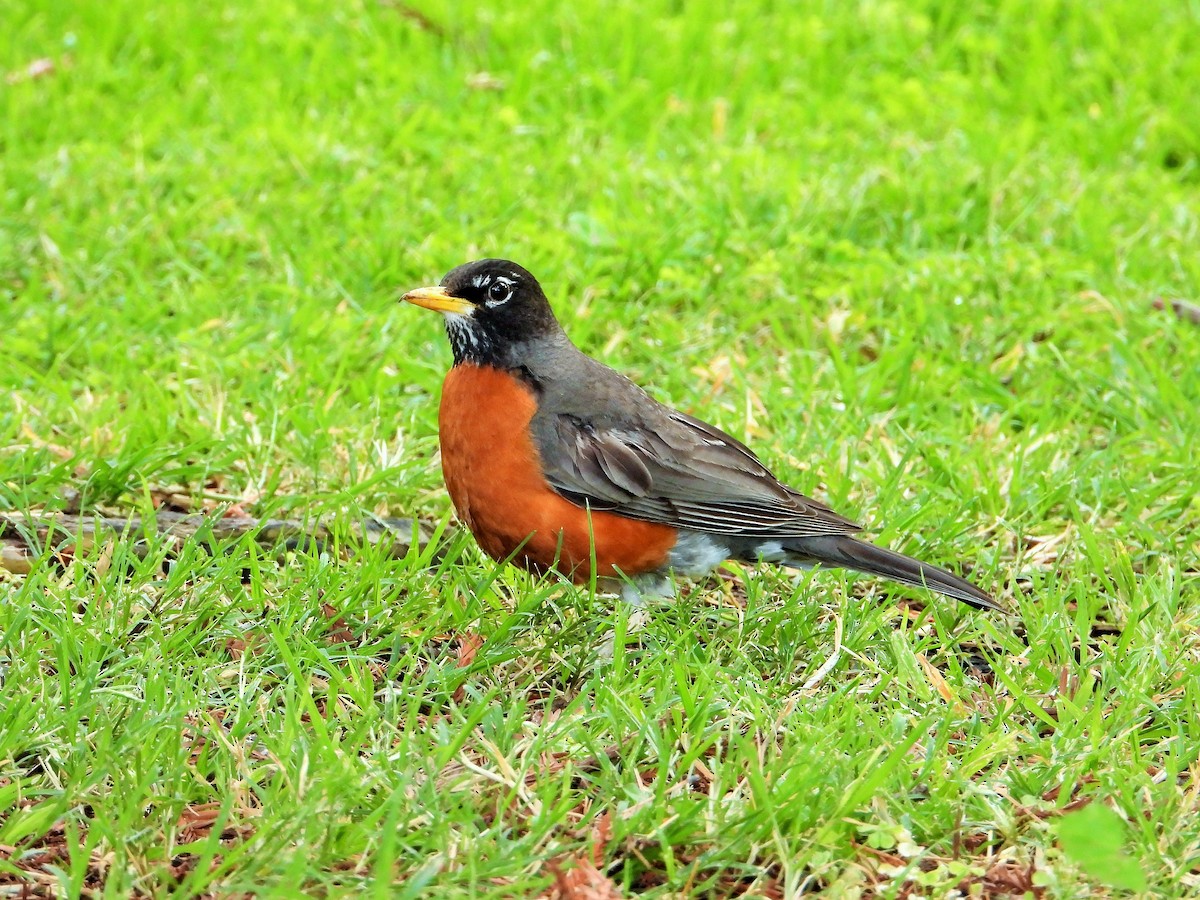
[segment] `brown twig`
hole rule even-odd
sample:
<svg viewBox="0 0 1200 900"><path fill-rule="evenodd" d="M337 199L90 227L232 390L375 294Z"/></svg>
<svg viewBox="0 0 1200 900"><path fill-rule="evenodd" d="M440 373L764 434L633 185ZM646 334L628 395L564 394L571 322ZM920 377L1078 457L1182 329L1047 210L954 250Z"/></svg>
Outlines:
<svg viewBox="0 0 1200 900"><path fill-rule="evenodd" d="M1200 325L1200 305L1178 299L1169 301L1164 298L1158 297L1153 302L1154 309L1165 310L1169 307L1179 319Z"/></svg>
<svg viewBox="0 0 1200 900"><path fill-rule="evenodd" d="M242 516L211 516L160 511L151 520L135 515L124 518L98 515L54 514L0 514L0 569L21 574L28 573L45 546L53 547L58 554L68 556L87 552L98 543L113 537L131 539L131 550L141 559L150 552L150 542L144 538L147 529L180 542L193 537L210 547L247 535L264 548L288 550L314 545L322 547L339 539L353 546L385 545L393 558L405 557L413 546L413 519L370 519L334 528L320 523L286 519L260 519ZM423 523L417 523L417 541L420 548L427 544L431 529Z"/></svg>

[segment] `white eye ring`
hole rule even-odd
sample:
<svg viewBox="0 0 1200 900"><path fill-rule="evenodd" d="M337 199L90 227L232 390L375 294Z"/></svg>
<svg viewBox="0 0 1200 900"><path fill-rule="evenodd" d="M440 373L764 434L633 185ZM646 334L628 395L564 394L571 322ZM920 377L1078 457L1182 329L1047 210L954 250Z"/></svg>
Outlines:
<svg viewBox="0 0 1200 900"><path fill-rule="evenodd" d="M488 296L487 305L492 306L500 305L508 301L512 296L513 290L512 286L505 281L498 279L490 285L487 292Z"/></svg>

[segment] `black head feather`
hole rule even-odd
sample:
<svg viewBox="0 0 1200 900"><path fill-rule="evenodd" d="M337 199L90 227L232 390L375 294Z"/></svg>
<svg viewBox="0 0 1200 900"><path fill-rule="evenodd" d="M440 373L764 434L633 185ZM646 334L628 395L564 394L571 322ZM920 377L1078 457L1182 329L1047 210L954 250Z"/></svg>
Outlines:
<svg viewBox="0 0 1200 900"><path fill-rule="evenodd" d="M505 259L482 259L461 265L450 271L440 283L448 295L468 302L471 306L466 314L446 314L446 326L456 361L505 365L515 348L543 336L560 334L561 330L542 289L535 277L523 267Z"/></svg>

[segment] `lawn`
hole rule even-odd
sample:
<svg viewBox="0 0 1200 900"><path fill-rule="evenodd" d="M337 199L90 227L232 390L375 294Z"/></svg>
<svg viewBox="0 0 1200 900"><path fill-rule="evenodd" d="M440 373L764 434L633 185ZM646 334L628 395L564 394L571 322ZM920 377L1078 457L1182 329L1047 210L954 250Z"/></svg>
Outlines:
<svg viewBox="0 0 1200 900"><path fill-rule="evenodd" d="M1171 303L1200 298L1200 8L1193 2L728 2L453 3L443 0L231 2L0 0L0 496L9 571L0 571L0 895L436 897L783 896L877 897L1197 895L1200 877L1200 323ZM495 567L455 525L437 464L437 395L451 356L437 318L395 301L464 260L508 256L535 272L575 341L667 401L746 439L781 477L868 525L880 542L970 574L1015 612L1008 617L846 572L731 567L641 614L609 596ZM260 535L172 537L155 519L181 511L322 523L330 540L273 545ZM81 544L61 534L14 556L35 518L78 511L138 524ZM361 542L364 521L413 518L419 542Z"/></svg>

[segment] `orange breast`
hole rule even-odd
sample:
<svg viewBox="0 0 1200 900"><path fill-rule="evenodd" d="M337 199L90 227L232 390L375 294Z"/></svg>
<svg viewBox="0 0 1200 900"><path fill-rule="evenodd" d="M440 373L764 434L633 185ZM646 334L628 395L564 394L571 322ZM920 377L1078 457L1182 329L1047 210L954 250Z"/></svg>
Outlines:
<svg viewBox="0 0 1200 900"><path fill-rule="evenodd" d="M590 578L591 543L594 538L598 576L611 576L619 572L631 576L662 568L677 537L676 530L668 526L637 521L602 511L589 512L556 494L542 475L539 455L527 428L536 409L535 395L519 379L491 367L459 364L445 378L439 414L439 427L443 474L456 511L486 553L498 560L508 559L533 571L556 569L581 584Z"/></svg>

